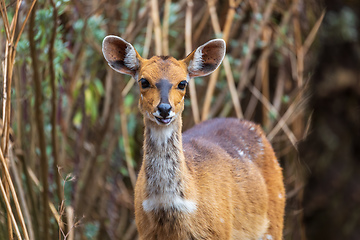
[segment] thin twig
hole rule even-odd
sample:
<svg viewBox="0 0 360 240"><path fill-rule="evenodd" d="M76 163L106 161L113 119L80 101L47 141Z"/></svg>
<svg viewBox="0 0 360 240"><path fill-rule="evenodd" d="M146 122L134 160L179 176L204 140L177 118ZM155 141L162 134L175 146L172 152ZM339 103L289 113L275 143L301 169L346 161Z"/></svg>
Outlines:
<svg viewBox="0 0 360 240"><path fill-rule="evenodd" d="M227 56L226 56L223 61L223 63L226 75L231 96L232 100L236 114L237 118L241 119L243 118L243 114L240 103L239 99L240 99L236 90L235 82L232 73L230 63Z"/></svg>
<svg viewBox="0 0 360 240"><path fill-rule="evenodd" d="M145 37L145 41L143 49L142 57L146 59L147 58L148 58L150 46L151 44L152 34L153 26L153 22L152 18L148 18L147 28ZM135 83L135 79L134 78L130 78L130 80L122 91L122 96L124 97L128 94ZM108 68L109 70L113 71L112 69Z"/></svg>
<svg viewBox="0 0 360 240"><path fill-rule="evenodd" d="M13 151L9 151L9 157L11 166L10 170L12 174L14 181L19 197L20 201L19 202L21 206L25 221L23 222L26 222L28 227L27 228L29 235L29 239L35 239L35 237L33 227L33 223L31 219L30 214L25 195L24 189L22 185L22 181L19 172L18 168L15 162Z"/></svg>
<svg viewBox="0 0 360 240"><path fill-rule="evenodd" d="M201 15L202 17L199 24L198 25L194 31L195 31L193 35L193 39L199 39L201 34L203 33L203 31L207 25L208 24L208 20L210 16L210 14L208 10L203 10L206 12ZM204 7L203 9L205 9Z"/></svg>
<svg viewBox="0 0 360 240"><path fill-rule="evenodd" d="M31 13L36 2L36 0L33 0L33 1L28 12L26 17L22 25L17 38L15 42L14 47L16 49L18 43L25 27L25 23L26 24L29 17Z"/></svg>
<svg viewBox="0 0 360 240"><path fill-rule="evenodd" d="M3 184L1 178L0 179L0 183L1 195L3 196L7 211L9 214L11 221L14 226L16 235L17 235L18 239L22 240L21 235L19 229L18 229L16 221L11 209L11 207L8 197L7 199L7 194L6 192Z"/></svg>
<svg viewBox="0 0 360 240"><path fill-rule="evenodd" d="M136 175L133 166L133 159L132 157L130 144L129 140L129 136L127 128L127 121L125 109L124 110L125 106L124 102L123 100L121 104L120 102L120 111L121 129L123 138L125 153L125 157L129 174L133 189L135 189L136 179Z"/></svg>
<svg viewBox="0 0 360 240"><path fill-rule="evenodd" d="M194 5L192 0L187 0L186 14L185 19L185 44L186 54L190 54L192 50L192 13L193 5ZM199 109L196 90L195 83L194 79L190 79L189 83L189 87L191 106L194 120L195 124L199 123L200 121Z"/></svg>
<svg viewBox="0 0 360 240"><path fill-rule="evenodd" d="M20 223L22 227L24 234L25 239L28 240L29 240L29 238L27 230L23 216L20 206L18 198L12 181L7 165L6 161L3 154L3 152L0 148L0 158L1 162L5 175L6 180L10 188L11 194L12 194L15 205L16 210L19 217ZM17 226L13 226L16 227L17 229Z"/></svg>
<svg viewBox="0 0 360 240"><path fill-rule="evenodd" d="M32 62L34 84L35 96L35 105L34 103L36 123L38 134L40 153L41 172L42 178L42 182L44 190L42 194L43 208L43 239L50 239L49 228L50 224L49 217L48 204L49 200L48 193L49 186L48 179L48 163L46 153L46 146L43 119L41 104L42 105L41 83L39 71L38 58L36 47L34 40L35 36L35 21L36 5L30 15L29 37L30 53L31 54Z"/></svg>
<svg viewBox="0 0 360 240"><path fill-rule="evenodd" d="M169 55L169 24L170 12L171 0L165 0L164 10L163 25L162 31L162 35L163 41L162 39L163 53L165 55Z"/></svg>
<svg viewBox="0 0 360 240"><path fill-rule="evenodd" d="M325 10L324 9L321 15L314 25L309 34L304 42L303 47L302 45L303 54L306 55L309 49L315 38L323 20L325 14Z"/></svg>
<svg viewBox="0 0 360 240"><path fill-rule="evenodd" d="M224 32L221 32L219 20L216 13L215 4L213 0L208 1L209 6L209 10L212 24L214 31L217 36L223 35L223 38L227 43L229 35L234 16L235 12L234 8L235 2L231 0L229 1L230 8L229 6L227 17L224 28ZM232 100L235 110L236 114L238 118L243 118L243 115L238 94L236 90L235 83L232 73L230 63L227 57L224 57L223 63ZM211 75L209 83L204 102L202 114L202 120L208 119L208 114L210 109L210 105L213 94L219 73L219 69Z"/></svg>
<svg viewBox="0 0 360 240"><path fill-rule="evenodd" d="M216 71L211 74L206 93L204 103L203 102L202 115L201 120L203 121L207 119L211 103L211 101L213 97L213 92L214 92L219 73L220 73L220 69L219 67ZM221 30L215 6L215 0L208 0L208 8L210 15L210 17L215 34L219 35L221 32Z"/></svg>
<svg viewBox="0 0 360 240"><path fill-rule="evenodd" d="M268 1L263 14L262 13L263 17L260 23L258 23L254 17L252 21L251 28L250 36L249 36L247 44L248 50L245 57L243 61L240 78L239 81L238 89L238 93L242 93L242 92L244 88L248 83L250 79L249 76L249 72L248 70L250 66L252 57L256 46L256 40L259 39L260 34L261 34L263 29L269 21L276 0L271 0L269 1ZM259 24L259 27L254 27L258 24ZM257 11L259 10L255 10L253 11Z"/></svg>
<svg viewBox="0 0 360 240"><path fill-rule="evenodd" d="M110 110L111 98L111 90L113 85L112 80L113 82L113 77L114 71L109 67L107 67L107 72L105 80L105 88L104 101L104 105L101 117L102 122L105 122Z"/></svg>
<svg viewBox="0 0 360 240"><path fill-rule="evenodd" d="M162 37L161 31L160 20L158 6L158 1L156 0L151 0L151 16L153 20L154 24L155 50L156 55L160 56L161 54L162 56L162 50L161 35Z"/></svg>
<svg viewBox="0 0 360 240"><path fill-rule="evenodd" d="M0 8L1 14L4 24L5 31L6 35L6 38L9 42L10 40L10 28L7 16L7 14L4 0L1 0L0 3Z"/></svg>
<svg viewBox="0 0 360 240"><path fill-rule="evenodd" d="M249 90L251 91L253 95L257 97L268 110L270 112L272 112L276 114L276 116L279 116L279 114L270 102L265 98L263 96L259 90L252 86L248 86ZM279 121L279 123L281 127L284 131L290 141L296 150L297 147L296 146L297 140L295 136L288 126L284 120L285 119L280 118ZM269 140L273 139L268 137L269 139Z"/></svg>
<svg viewBox="0 0 360 240"><path fill-rule="evenodd" d="M299 104L302 100L298 95L293 102L288 108L287 110L283 115L278 121L277 125L275 126L267 136L267 138L271 141L276 135L279 131L281 129L285 129L282 127L286 126L286 124L289 120L290 117L300 111L296 111L296 107L297 109ZM295 139L296 139L294 134L294 136L293 141L290 142L296 142ZM290 137L289 139L291 140Z"/></svg>
<svg viewBox="0 0 360 240"><path fill-rule="evenodd" d="M143 50L142 57L146 59L147 57L148 59L150 47L152 38L153 26L153 22L152 18L148 18L148 21L146 31L145 40Z"/></svg>
<svg viewBox="0 0 360 240"><path fill-rule="evenodd" d="M53 159L53 172L55 176L56 191L59 203L63 203L64 195L63 190L60 179L60 174L58 173L59 161L58 143L57 128L57 100L56 77L54 63L54 47L56 39L57 31L58 12L54 1L50 0L53 10L53 28L51 37L49 45L48 55L49 63L50 83L52 95L51 100L51 127L52 125L51 132L52 153ZM59 222L63 221L62 220L62 216L60 213ZM61 228L60 224L58 228Z"/></svg>
<svg viewBox="0 0 360 240"><path fill-rule="evenodd" d="M19 10L22 2L22 0L18 0L17 3L14 16L13 17L10 27L11 34L10 38L11 36L11 43L13 43L16 29L18 17Z"/></svg>
<svg viewBox="0 0 360 240"><path fill-rule="evenodd" d="M44 191L43 187L38 178L37 178L35 173L29 168L27 168L27 171L29 175L29 177L35 185L40 192L43 193ZM50 201L49 201L45 204L48 209L50 209L53 216L56 220L59 226L61 226L61 228L63 228L62 224L59 220L59 215L56 208L52 202Z"/></svg>

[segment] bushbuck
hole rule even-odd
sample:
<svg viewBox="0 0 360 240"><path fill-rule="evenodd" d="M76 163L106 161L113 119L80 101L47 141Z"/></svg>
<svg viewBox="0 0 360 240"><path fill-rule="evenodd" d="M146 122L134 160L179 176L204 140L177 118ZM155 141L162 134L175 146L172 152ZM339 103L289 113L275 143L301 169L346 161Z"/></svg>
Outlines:
<svg viewBox="0 0 360 240"><path fill-rule="evenodd" d="M196 49L184 59L178 60L170 56L154 56L149 59L143 59L131 44L118 36L107 36L103 41L102 50L105 58L111 68L120 73L132 76L137 82L140 89L139 108L144 117L144 131L143 160L135 188L135 217L140 239L145 240L173 240L212 239L216 240L231 239L282 239L283 220L285 201L285 194L281 168L270 144L259 126L249 121L231 118L214 119L203 122L188 130L182 134L182 112L184 108L184 98L187 86L191 78L205 76L216 70L224 58L226 46L224 40L218 39L209 41Z"/></svg>

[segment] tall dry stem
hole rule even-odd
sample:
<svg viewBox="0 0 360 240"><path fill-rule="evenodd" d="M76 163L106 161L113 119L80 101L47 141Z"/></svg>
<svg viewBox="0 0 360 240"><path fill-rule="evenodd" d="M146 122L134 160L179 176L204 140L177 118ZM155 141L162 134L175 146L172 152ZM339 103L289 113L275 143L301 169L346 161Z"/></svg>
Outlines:
<svg viewBox="0 0 360 240"><path fill-rule="evenodd" d="M150 1L151 7L151 16L154 24L154 28L155 46L155 52L158 56L162 55L162 43L161 39L162 39L161 29L159 12L158 5L158 0L152 0Z"/></svg>
<svg viewBox="0 0 360 240"><path fill-rule="evenodd" d="M42 201L43 220L42 218L43 228L43 239L50 239L50 235L49 228L50 224L49 217L49 209L48 205L49 199L48 193L49 187L48 177L49 175L47 154L46 151L46 143L44 130L44 126L43 111L41 107L42 103L42 97L41 82L39 70L38 56L36 47L35 42L35 22L36 4L30 16L29 37L30 50L32 61L32 66L34 83L35 101L34 107L36 122L37 132L39 141L41 170L42 182L43 186Z"/></svg>
<svg viewBox="0 0 360 240"><path fill-rule="evenodd" d="M192 14L193 6L194 4L192 0L187 0L186 14L185 21L185 48L186 54L190 54L193 48L192 45ZM194 79L189 80L189 88L191 105L194 121L195 123L199 123L200 121L199 108L197 98L196 89Z"/></svg>
<svg viewBox="0 0 360 240"><path fill-rule="evenodd" d="M6 35L5 58L2 65L3 69L3 100L2 119L3 131L1 144L2 164L3 174L7 180L4 186L4 199L8 199L10 204L10 198L9 187L11 191L19 218L25 239L29 239L29 238L25 223L17 197L9 174L7 176L9 165L7 160L10 142L9 141L11 106L11 95L12 79L17 45L32 8L35 0L31 4L28 14L23 22L20 30L15 37L15 33L18 26L18 17L22 0L17 1L11 24L9 22L5 0L1 0L0 3L1 14L3 21ZM11 239L13 235L12 227L14 226L17 229L16 221L15 223L11 221L11 213L8 208L7 214L8 218L8 234Z"/></svg>

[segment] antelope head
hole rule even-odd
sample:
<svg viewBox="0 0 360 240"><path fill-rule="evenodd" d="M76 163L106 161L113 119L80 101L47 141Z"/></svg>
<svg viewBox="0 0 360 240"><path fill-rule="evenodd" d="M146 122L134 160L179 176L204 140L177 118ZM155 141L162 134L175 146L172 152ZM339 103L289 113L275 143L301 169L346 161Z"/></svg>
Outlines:
<svg viewBox="0 0 360 240"><path fill-rule="evenodd" d="M169 125L180 116L184 106L184 98L186 91L186 87L191 78L196 77L205 76L215 71L222 61L225 55L226 44L224 40L220 39L211 40L196 49L184 59L178 60L170 56L155 56L149 59L142 58L132 45L121 38L116 36L108 36L103 40L102 50L105 58L111 68L118 72L132 76L138 83L140 90L139 108L145 118L161 126L165 126Z"/></svg>

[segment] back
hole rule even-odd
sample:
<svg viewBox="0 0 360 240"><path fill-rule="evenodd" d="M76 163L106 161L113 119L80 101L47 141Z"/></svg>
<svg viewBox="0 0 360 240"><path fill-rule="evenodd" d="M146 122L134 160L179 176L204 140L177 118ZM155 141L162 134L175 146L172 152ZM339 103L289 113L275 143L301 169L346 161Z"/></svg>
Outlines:
<svg viewBox="0 0 360 240"><path fill-rule="evenodd" d="M248 183L252 182L248 177L252 175L259 180L249 185L252 187L245 190L247 192L261 188L261 182L265 183L267 195L267 218L269 221L268 229L264 235L265 239L277 239L281 238L282 232L285 198L285 191L283 183L282 170L271 146L260 126L248 121L232 118L219 118L206 121L199 124L188 130L183 133L183 145L188 167L200 173L205 171L210 172L215 175L218 169L223 169L225 164L229 166L228 174L233 175L238 175L237 179L241 181L245 178ZM237 186L241 188L245 185L238 182ZM256 170L260 175L254 174L254 165ZM208 166L214 166L211 171ZM253 227L257 224L252 224ZM259 198L255 201L261 200Z"/></svg>
<svg viewBox="0 0 360 240"><path fill-rule="evenodd" d="M263 138L260 135L262 131L257 125L251 122L234 118L218 118L203 122L184 132L183 135L183 143L185 151L185 155L187 150L191 152L194 151L197 155L201 155L202 150L207 152L212 149L216 149L218 151L224 151L233 158L242 160L243 161L253 161L261 167L261 160L256 156L263 154L264 148Z"/></svg>

